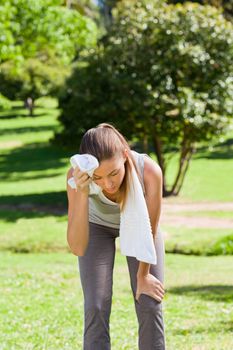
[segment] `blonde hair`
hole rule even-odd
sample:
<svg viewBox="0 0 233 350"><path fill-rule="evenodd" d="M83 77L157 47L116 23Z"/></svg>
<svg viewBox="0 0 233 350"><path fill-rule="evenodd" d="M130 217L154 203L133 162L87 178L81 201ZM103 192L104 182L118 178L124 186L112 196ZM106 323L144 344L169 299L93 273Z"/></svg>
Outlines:
<svg viewBox="0 0 233 350"><path fill-rule="evenodd" d="M125 164L125 175L119 190L116 201L120 204L120 209L123 210L126 200L128 193L129 188L129 184L131 180L132 170L132 166L134 166L140 180L139 172L136 163L132 154L128 143L124 137L115 127L110 124L106 123L101 123L95 127L88 130L84 135L80 144L79 153L82 154L86 153L95 156L99 162L110 159L115 156L121 154L126 150L128 155Z"/></svg>

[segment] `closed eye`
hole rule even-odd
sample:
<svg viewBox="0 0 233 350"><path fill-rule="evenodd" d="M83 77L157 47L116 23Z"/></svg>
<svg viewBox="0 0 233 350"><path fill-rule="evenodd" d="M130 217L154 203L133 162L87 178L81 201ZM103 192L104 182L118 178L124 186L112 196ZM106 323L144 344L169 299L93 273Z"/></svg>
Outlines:
<svg viewBox="0 0 233 350"><path fill-rule="evenodd" d="M120 172L118 171L116 172L111 173L107 176L115 176ZM94 176L93 179L94 180L99 181L97 180L101 180L101 177L98 177L98 178Z"/></svg>

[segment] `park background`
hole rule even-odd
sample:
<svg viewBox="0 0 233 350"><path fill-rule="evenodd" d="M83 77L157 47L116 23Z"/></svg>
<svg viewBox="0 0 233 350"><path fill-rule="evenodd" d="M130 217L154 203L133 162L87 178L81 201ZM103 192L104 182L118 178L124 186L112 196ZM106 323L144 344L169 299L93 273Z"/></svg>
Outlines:
<svg viewBox="0 0 233 350"><path fill-rule="evenodd" d="M233 37L232 17L233 1L216 0L187 2L183 1L76 1L44 0L32 1L18 0L0 1L1 29L0 48L0 169L1 173L0 194L0 257L1 263L0 350L27 349L82 349L83 302L76 257L69 252L66 240L67 211L66 178L70 156L77 152L80 138L85 130L101 122L112 122L126 135L132 147L140 152L147 152L160 164L164 174L164 193L161 225L165 238L166 258L164 311L167 345L169 350L229 350L233 348L233 181L232 77ZM118 249L115 264L111 327L112 350L137 350L137 324L125 258Z"/></svg>

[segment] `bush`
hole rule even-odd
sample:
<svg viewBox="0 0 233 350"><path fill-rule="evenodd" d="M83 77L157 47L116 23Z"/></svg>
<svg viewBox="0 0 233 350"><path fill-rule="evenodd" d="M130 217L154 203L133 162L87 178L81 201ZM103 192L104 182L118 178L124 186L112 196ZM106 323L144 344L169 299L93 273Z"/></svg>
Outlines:
<svg viewBox="0 0 233 350"><path fill-rule="evenodd" d="M84 63L78 65L67 82L59 102L62 112L59 119L62 129L55 137L55 141L76 149L80 139L85 131L100 122L113 122L129 139L137 138L153 145L160 166L165 176L168 162L165 155L173 148L180 151L178 170L173 184L169 190L164 177L164 194L179 194L188 165L197 143L211 138L226 131L233 112L233 72L232 68L233 54L233 25L224 18L220 11L213 7L187 3L183 5L169 5L160 1L147 1L128 1L120 2L114 14L114 21L106 36L99 43L97 50L92 50Z"/></svg>
<svg viewBox="0 0 233 350"><path fill-rule="evenodd" d="M227 125L227 119L233 111L232 98L233 85L232 66L233 54L232 50L233 40L233 26L213 7L189 3L184 5L168 5L155 1L149 2L145 1L129 2L125 1L115 14L115 22L106 37L100 42L97 50L91 50L84 64L77 67L67 82L59 102L62 112L60 119L63 129L59 136L63 143L71 145L75 144L85 130L102 121L111 121L116 123L127 136L134 136L147 135L155 144L158 138L163 145L172 143L177 144L187 138L189 144L210 138L217 133L221 133Z"/></svg>
<svg viewBox="0 0 233 350"><path fill-rule="evenodd" d="M214 243L209 249L207 249L206 255L233 255L233 234L228 236L227 236Z"/></svg>
<svg viewBox="0 0 233 350"><path fill-rule="evenodd" d="M0 93L0 109L7 110L9 110L11 108L11 104L9 100L4 96Z"/></svg>

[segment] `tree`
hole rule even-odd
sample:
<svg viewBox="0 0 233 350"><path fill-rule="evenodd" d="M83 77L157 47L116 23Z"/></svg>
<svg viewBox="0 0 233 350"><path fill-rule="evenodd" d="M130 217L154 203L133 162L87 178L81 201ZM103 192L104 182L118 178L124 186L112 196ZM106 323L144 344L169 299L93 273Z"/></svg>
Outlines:
<svg viewBox="0 0 233 350"><path fill-rule="evenodd" d="M67 81L63 95L60 99L60 106L63 111L60 118L63 129L54 139L70 146L77 144L85 130L100 122L111 121L125 134L131 139L136 138L152 144L164 176L164 195L179 194L191 158L197 143L203 140L210 140L214 135L222 133L228 127L228 122L233 110L232 101L233 81L232 70L233 50L233 27L216 8L195 4L175 5L167 5L158 1L136 1L132 7L132 1L121 3L115 12L113 25L96 50L87 60L86 65L78 66ZM178 170L173 185L169 189L166 182L168 157L172 150L179 154Z"/></svg>
<svg viewBox="0 0 233 350"><path fill-rule="evenodd" d="M67 74L73 61L77 59L81 51L94 46L97 38L97 27L93 21L77 12L62 6L60 0L38 0L33 4L25 0L10 0L6 1L0 0L0 13L2 20L0 26L1 31L0 54L0 82L5 82L1 87L1 93L6 96L9 95L8 88L9 86L11 96L14 90L16 91L14 98L29 97L33 99L45 94L48 94L56 88L58 82L62 83ZM21 88L19 91L19 81L21 81Z"/></svg>
<svg viewBox="0 0 233 350"><path fill-rule="evenodd" d="M209 5L214 6L218 8L223 8L223 10L227 18L232 20L233 14L233 0L193 0L190 2L196 2L205 5ZM174 4L187 2L187 0L167 0L168 3L170 3Z"/></svg>
<svg viewBox="0 0 233 350"><path fill-rule="evenodd" d="M99 10L97 5L95 1L89 0L66 0L62 3L64 3L64 5L70 9L72 9L76 10L83 15L89 17L97 22L99 22Z"/></svg>
<svg viewBox="0 0 233 350"><path fill-rule="evenodd" d="M112 22L112 12L113 10L121 0L99 0L97 1L100 9L100 12L104 20L104 25L105 23L106 28L110 26L111 26Z"/></svg>

